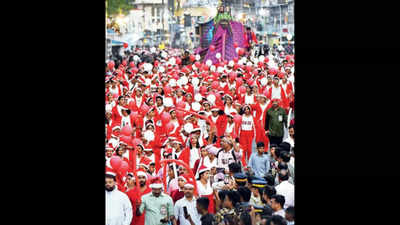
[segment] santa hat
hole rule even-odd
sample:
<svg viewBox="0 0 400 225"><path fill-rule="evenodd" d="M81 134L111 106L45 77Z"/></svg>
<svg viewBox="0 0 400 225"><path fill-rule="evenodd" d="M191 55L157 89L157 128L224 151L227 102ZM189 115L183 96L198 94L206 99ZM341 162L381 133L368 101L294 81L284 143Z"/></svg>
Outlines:
<svg viewBox="0 0 400 225"><path fill-rule="evenodd" d="M184 119L185 120L190 119L188 118L192 117L192 114L189 114L185 116Z"/></svg>
<svg viewBox="0 0 400 225"><path fill-rule="evenodd" d="M184 185L185 188L194 188L195 184L193 178L188 176L187 177L187 181Z"/></svg>
<svg viewBox="0 0 400 225"><path fill-rule="evenodd" d="M117 129L121 129L119 125L115 125L112 129L112 131L113 131Z"/></svg>
<svg viewBox="0 0 400 225"><path fill-rule="evenodd" d="M142 176L146 177L147 180L148 176L146 172L142 169L138 169L140 170L137 170L137 176Z"/></svg>
<svg viewBox="0 0 400 225"><path fill-rule="evenodd" d="M178 179L181 179L185 181L183 182L188 182L189 178L190 178L188 174L183 174L179 176Z"/></svg>
<svg viewBox="0 0 400 225"><path fill-rule="evenodd" d="M154 127L153 123L149 122L151 123L146 124L146 129L150 128L148 127L151 126L154 128Z"/></svg>
<svg viewBox="0 0 400 225"><path fill-rule="evenodd" d="M221 110L217 107L215 106L211 108L211 111L217 111Z"/></svg>
<svg viewBox="0 0 400 225"><path fill-rule="evenodd" d="M106 167L106 174L109 175L116 177L114 176L118 175L114 172L114 170L108 167Z"/></svg>
<svg viewBox="0 0 400 225"><path fill-rule="evenodd" d="M154 151L150 148L145 148L144 151Z"/></svg>
<svg viewBox="0 0 400 225"><path fill-rule="evenodd" d="M209 168L203 165L202 164L198 171L199 175L200 174L202 173L211 170Z"/></svg>
<svg viewBox="0 0 400 225"><path fill-rule="evenodd" d="M272 102L278 102L279 104L279 99L275 98L270 101Z"/></svg>
<svg viewBox="0 0 400 225"><path fill-rule="evenodd" d="M114 149L111 143L109 143L107 147L104 149L109 150L114 150Z"/></svg>
<svg viewBox="0 0 400 225"><path fill-rule="evenodd" d="M224 96L225 98L228 97L232 100L233 100L233 97L231 95L227 94Z"/></svg>
<svg viewBox="0 0 400 225"><path fill-rule="evenodd" d="M206 101L205 101L201 104L204 106L206 104L211 105L210 102Z"/></svg>
<svg viewBox="0 0 400 225"><path fill-rule="evenodd" d="M139 144L136 145L142 148L142 150L144 150L144 146L143 145L139 143Z"/></svg>
<svg viewBox="0 0 400 225"><path fill-rule="evenodd" d="M257 97L267 98L268 97L263 94L258 94Z"/></svg>
<svg viewBox="0 0 400 225"><path fill-rule="evenodd" d="M243 107L243 110L246 110L244 109L249 108L250 112L251 110L251 106L247 104L246 103Z"/></svg>
<svg viewBox="0 0 400 225"><path fill-rule="evenodd" d="M158 177L156 177L152 179L150 183L149 187L152 188L158 189L163 187L163 185L161 179Z"/></svg>
<svg viewBox="0 0 400 225"><path fill-rule="evenodd" d="M202 130L199 128L194 128L191 132L191 134L197 132Z"/></svg>
<svg viewBox="0 0 400 225"><path fill-rule="evenodd" d="M145 157L143 157L140 161L139 166L143 166L148 169L149 167L149 165L151 161L149 158Z"/></svg>

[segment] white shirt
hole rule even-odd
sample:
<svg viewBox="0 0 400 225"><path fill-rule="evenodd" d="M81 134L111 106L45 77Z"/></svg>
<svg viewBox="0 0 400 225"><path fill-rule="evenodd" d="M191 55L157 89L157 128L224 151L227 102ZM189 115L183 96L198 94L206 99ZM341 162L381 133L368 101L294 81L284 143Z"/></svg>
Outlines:
<svg viewBox="0 0 400 225"><path fill-rule="evenodd" d="M185 197L184 197L180 199L175 203L174 210L175 217L179 220L180 224L181 225L190 225L189 221L185 219L183 207L186 206L188 214L190 215L195 225L201 225L201 220L200 222L201 215L198 214L196 207L196 200L194 196L193 195L193 199L190 201Z"/></svg>
<svg viewBox="0 0 400 225"><path fill-rule="evenodd" d="M260 118L260 122L261 121L263 120L263 116L268 105L267 103L264 105L260 104L260 107L262 111Z"/></svg>
<svg viewBox="0 0 400 225"><path fill-rule="evenodd" d="M211 162L209 157L208 156L204 158L204 166L205 166L211 169L213 167L217 167L217 160L216 156L212 162Z"/></svg>
<svg viewBox="0 0 400 225"><path fill-rule="evenodd" d="M200 181L201 180L198 180L196 181L197 185L198 192L200 196L203 195L209 195L213 193L213 190L210 183L210 180L208 180L206 186L203 185Z"/></svg>
<svg viewBox="0 0 400 225"><path fill-rule="evenodd" d="M132 219L133 213L131 202L126 194L118 190L116 186L115 186L114 190L109 192L105 190L106 200L106 225L130 225Z"/></svg>
<svg viewBox="0 0 400 225"><path fill-rule="evenodd" d="M121 155L129 160L129 150L125 150L127 151Z"/></svg>
<svg viewBox="0 0 400 225"><path fill-rule="evenodd" d="M155 163L155 157L154 153L150 156L144 155L151 160L151 162Z"/></svg>
<svg viewBox="0 0 400 225"><path fill-rule="evenodd" d="M156 107L156 108L158 112L159 113L160 113L164 110L164 106L163 105L159 107Z"/></svg>
<svg viewBox="0 0 400 225"><path fill-rule="evenodd" d="M291 148L295 147L294 146L294 139L289 136L290 137L288 137L282 142L286 142L290 144Z"/></svg>
<svg viewBox="0 0 400 225"><path fill-rule="evenodd" d="M190 168L194 169L192 168L194 168L194 163L195 165L196 160L200 158L199 153L199 149L194 147L195 148L190 149L190 159L189 164Z"/></svg>
<svg viewBox="0 0 400 225"><path fill-rule="evenodd" d="M224 150L219 153L217 160L217 168L225 168L226 171L228 171L229 167L227 166L231 163L236 161L234 159L232 153L234 150L232 149L227 152L224 151Z"/></svg>
<svg viewBox="0 0 400 225"><path fill-rule="evenodd" d="M246 131L252 131L254 126L254 123L253 118L254 117L250 116L243 115L242 117L241 130Z"/></svg>
<svg viewBox="0 0 400 225"><path fill-rule="evenodd" d="M223 88L227 85L227 82L220 82L220 87Z"/></svg>
<svg viewBox="0 0 400 225"><path fill-rule="evenodd" d="M119 146L119 139L113 138L109 138L111 139L107 142L110 143L111 143L114 149Z"/></svg>
<svg viewBox="0 0 400 225"><path fill-rule="evenodd" d="M135 103L136 101L136 106L139 107L141 106L142 102L142 96L138 97L136 96L135 100L136 99Z"/></svg>
<svg viewBox="0 0 400 225"><path fill-rule="evenodd" d="M281 87L279 86L276 88L274 85L270 88L272 88L271 99L276 99L274 98L278 99L281 99Z"/></svg>
<svg viewBox="0 0 400 225"><path fill-rule="evenodd" d="M118 94L118 87L113 88L111 87L110 86L109 92L113 94L114 96L114 94Z"/></svg>
<svg viewBox="0 0 400 225"><path fill-rule="evenodd" d="M230 134L232 133L235 125L234 121L232 124L227 123L227 125L225 133Z"/></svg>
<svg viewBox="0 0 400 225"><path fill-rule="evenodd" d="M282 209L278 211L273 213L273 215L279 215L283 217L284 219L285 217L285 213L284 209Z"/></svg>
<svg viewBox="0 0 400 225"><path fill-rule="evenodd" d="M129 126L132 127L131 121L129 115L127 116L122 116L121 123L122 127L121 125L121 128L125 126Z"/></svg>
<svg viewBox="0 0 400 225"><path fill-rule="evenodd" d="M216 123L218 118L220 117L218 115L217 117L211 116L211 118L212 122Z"/></svg>
<svg viewBox="0 0 400 225"><path fill-rule="evenodd" d="M294 206L294 185L288 182L288 181L284 181L275 187L277 194L282 195L285 197L285 203L284 207L285 209L290 206Z"/></svg>
<svg viewBox="0 0 400 225"><path fill-rule="evenodd" d="M232 106L230 108L227 104L224 109L225 114L228 114L237 113L236 109Z"/></svg>
<svg viewBox="0 0 400 225"><path fill-rule="evenodd" d="M254 104L254 95L247 95L246 93L245 98L245 104Z"/></svg>

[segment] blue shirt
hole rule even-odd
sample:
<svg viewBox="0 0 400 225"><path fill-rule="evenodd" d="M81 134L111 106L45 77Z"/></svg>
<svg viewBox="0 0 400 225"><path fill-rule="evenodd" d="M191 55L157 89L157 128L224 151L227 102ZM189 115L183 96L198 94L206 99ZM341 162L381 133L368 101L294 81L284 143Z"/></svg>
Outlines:
<svg viewBox="0 0 400 225"><path fill-rule="evenodd" d="M269 170L270 168L270 159L268 155L267 154L263 154L260 156L257 151L257 153L256 153L251 154L251 155L248 166L254 171L255 175L256 176L260 177L264 177Z"/></svg>

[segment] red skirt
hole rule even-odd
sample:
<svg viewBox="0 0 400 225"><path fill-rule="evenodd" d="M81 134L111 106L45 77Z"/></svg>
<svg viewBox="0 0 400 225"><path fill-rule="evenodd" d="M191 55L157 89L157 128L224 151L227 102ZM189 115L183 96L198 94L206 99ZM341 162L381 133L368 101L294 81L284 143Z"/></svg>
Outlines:
<svg viewBox="0 0 400 225"><path fill-rule="evenodd" d="M214 199L214 197L213 193L209 195L201 195L201 197L207 197L209 199L209 203L208 212L211 214L215 214Z"/></svg>

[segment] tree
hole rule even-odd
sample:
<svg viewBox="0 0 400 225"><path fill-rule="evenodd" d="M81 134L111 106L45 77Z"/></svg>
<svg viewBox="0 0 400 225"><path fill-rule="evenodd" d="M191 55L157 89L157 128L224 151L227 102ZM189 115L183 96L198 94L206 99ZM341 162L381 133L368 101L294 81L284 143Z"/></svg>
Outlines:
<svg viewBox="0 0 400 225"><path fill-rule="evenodd" d="M133 2L133 0L106 0L106 6L107 16L114 16L120 14L118 13L123 13L127 14L129 11L129 10L133 9L133 5L131 5L131 2Z"/></svg>

